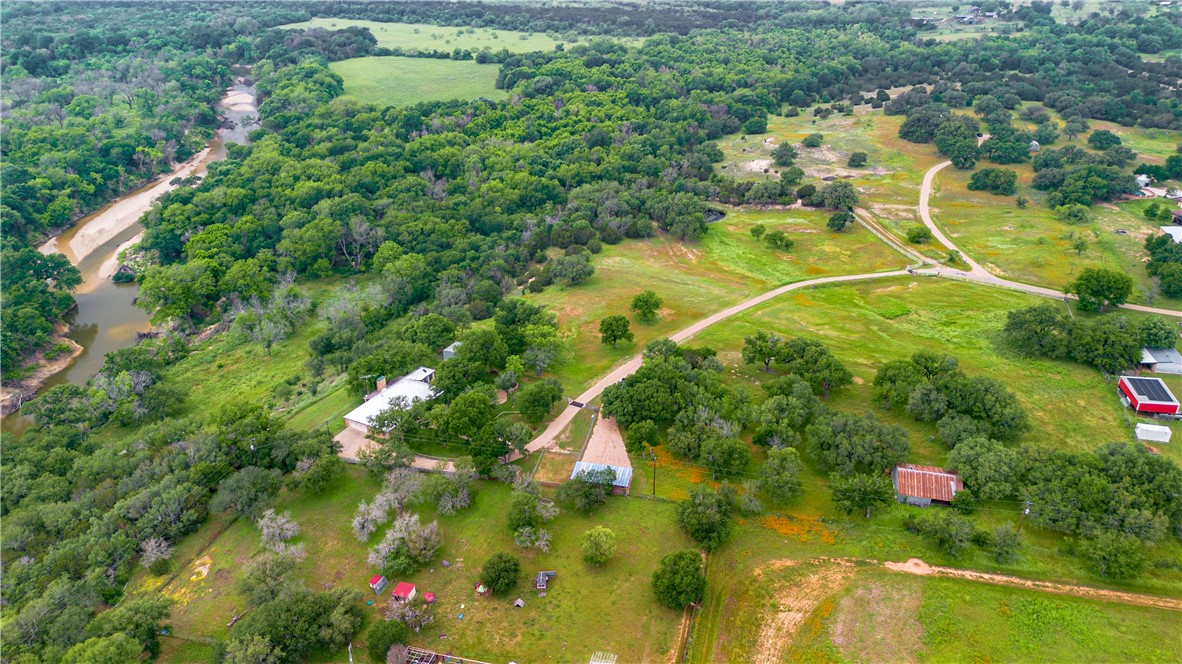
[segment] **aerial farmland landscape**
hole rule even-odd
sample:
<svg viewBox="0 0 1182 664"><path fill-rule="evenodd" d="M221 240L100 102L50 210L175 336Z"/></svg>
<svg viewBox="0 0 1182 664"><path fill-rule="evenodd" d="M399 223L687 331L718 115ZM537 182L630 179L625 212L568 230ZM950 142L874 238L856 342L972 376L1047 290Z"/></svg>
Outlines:
<svg viewBox="0 0 1182 664"><path fill-rule="evenodd" d="M1182 662L1182 3L1153 0L505 0L11 1L0 9L0 663L27 664L374 662L392 664L954 662Z"/></svg>

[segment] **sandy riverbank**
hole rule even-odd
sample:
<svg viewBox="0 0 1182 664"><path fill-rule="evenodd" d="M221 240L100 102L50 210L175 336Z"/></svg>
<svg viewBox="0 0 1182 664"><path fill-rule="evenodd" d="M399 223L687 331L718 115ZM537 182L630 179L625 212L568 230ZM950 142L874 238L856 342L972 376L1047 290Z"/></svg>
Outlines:
<svg viewBox="0 0 1182 664"><path fill-rule="evenodd" d="M148 184L80 220L70 229L44 243L39 249L43 254L62 253L75 265L139 221L159 196L175 188L170 182L177 177L184 178L190 176L203 167L204 162L210 151L207 147L176 167L172 172L158 176Z"/></svg>
<svg viewBox="0 0 1182 664"><path fill-rule="evenodd" d="M39 351L30 359L30 363L37 365L36 369L17 385L0 387L0 416L5 416L15 411L41 388L47 379L68 366L84 351L83 347L72 340L64 336L69 328L61 324L55 331L55 335L48 348L51 348L60 342L70 346L70 350L59 355L52 360L44 360L44 351Z"/></svg>

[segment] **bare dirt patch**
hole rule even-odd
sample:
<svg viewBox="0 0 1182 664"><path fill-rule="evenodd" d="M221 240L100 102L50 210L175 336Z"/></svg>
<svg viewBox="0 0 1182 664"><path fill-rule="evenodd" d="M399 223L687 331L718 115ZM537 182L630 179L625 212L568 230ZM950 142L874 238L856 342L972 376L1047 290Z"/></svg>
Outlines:
<svg viewBox="0 0 1182 664"><path fill-rule="evenodd" d="M820 178L831 176L839 178L852 178L863 177L869 175L880 176L890 174L891 170L881 167L871 167L859 169L854 169L830 165L820 165L816 166L810 166L802 168L806 176Z"/></svg>
<svg viewBox="0 0 1182 664"><path fill-rule="evenodd" d="M853 661L905 663L918 661L917 655L922 647L923 627L916 618L919 613L922 598L918 588L890 587L878 581L858 588L841 600L837 607L832 625L832 640L846 658Z"/></svg>
<svg viewBox="0 0 1182 664"><path fill-rule="evenodd" d="M833 594L843 587L854 571L854 565L846 560L818 560L816 570L810 574L779 585L775 588L776 607L765 620L760 632L755 656L751 661L757 664L777 664L782 661L788 647L797 635L803 623Z"/></svg>
<svg viewBox="0 0 1182 664"><path fill-rule="evenodd" d="M774 162L770 159L755 159L742 163L741 166L744 170L755 173L763 173L768 171L772 166Z"/></svg>
<svg viewBox="0 0 1182 664"><path fill-rule="evenodd" d="M584 462L603 464L622 467L631 467L622 436L614 418L605 417L596 421L582 458Z"/></svg>
<svg viewBox="0 0 1182 664"><path fill-rule="evenodd" d="M915 206L875 203L870 203L869 206L875 216L885 219L916 221Z"/></svg>

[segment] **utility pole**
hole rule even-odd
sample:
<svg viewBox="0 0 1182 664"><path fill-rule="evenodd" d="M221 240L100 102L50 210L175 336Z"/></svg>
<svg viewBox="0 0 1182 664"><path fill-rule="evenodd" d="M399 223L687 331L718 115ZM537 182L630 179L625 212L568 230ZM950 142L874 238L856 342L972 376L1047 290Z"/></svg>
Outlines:
<svg viewBox="0 0 1182 664"><path fill-rule="evenodd" d="M1020 519L1019 525L1017 530L1020 534L1025 516L1029 514L1030 510L1031 503L1028 499L1024 503L1023 510L1021 514Z"/></svg>
<svg viewBox="0 0 1182 664"><path fill-rule="evenodd" d="M652 493L652 497L655 498L656 478L656 467L657 469L655 452L652 445L650 443L649 449L652 456L653 464L653 472Z"/></svg>

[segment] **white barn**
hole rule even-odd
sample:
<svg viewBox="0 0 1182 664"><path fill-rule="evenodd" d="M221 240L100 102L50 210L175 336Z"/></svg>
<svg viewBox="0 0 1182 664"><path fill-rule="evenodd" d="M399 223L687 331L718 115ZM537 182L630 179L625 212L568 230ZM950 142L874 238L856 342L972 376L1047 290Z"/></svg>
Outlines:
<svg viewBox="0 0 1182 664"><path fill-rule="evenodd" d="M391 384L386 385L384 378L379 379L377 391L367 397L366 401L355 409L344 416L348 428L367 434L375 416L391 407L400 400L407 405L422 400L428 400L437 395L432 385L435 371L427 367L420 367Z"/></svg>

